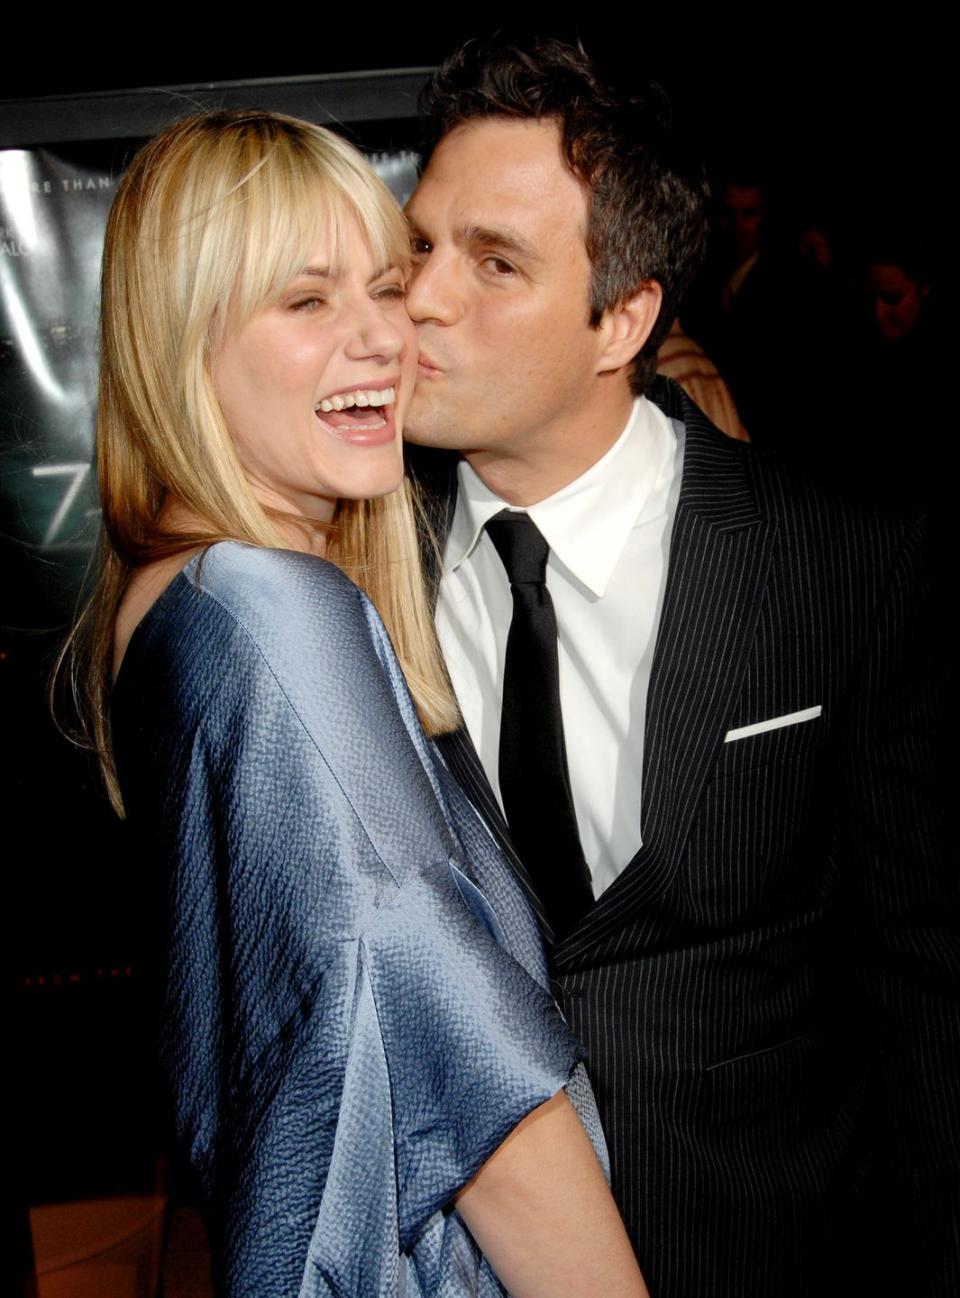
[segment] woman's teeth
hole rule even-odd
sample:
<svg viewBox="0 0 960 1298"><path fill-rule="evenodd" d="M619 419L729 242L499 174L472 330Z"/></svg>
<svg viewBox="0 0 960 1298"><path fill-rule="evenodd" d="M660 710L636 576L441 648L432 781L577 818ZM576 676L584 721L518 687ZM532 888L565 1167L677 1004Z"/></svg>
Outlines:
<svg viewBox="0 0 960 1298"><path fill-rule="evenodd" d="M317 410L325 413L358 407L379 407L391 404L396 400L394 387L376 390L372 389L358 390L348 393L339 393L323 400L317 405Z"/></svg>

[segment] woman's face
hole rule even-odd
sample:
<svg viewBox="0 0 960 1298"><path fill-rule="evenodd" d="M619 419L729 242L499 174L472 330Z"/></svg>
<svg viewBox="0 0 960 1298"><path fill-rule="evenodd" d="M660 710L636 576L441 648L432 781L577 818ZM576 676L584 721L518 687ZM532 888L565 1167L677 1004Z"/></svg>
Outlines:
<svg viewBox="0 0 960 1298"><path fill-rule="evenodd" d="M312 251L300 273L246 323L228 330L213 362L213 376L218 398L246 475L259 501L268 507L320 521L331 519L337 498L359 499L383 495L398 486L403 474L401 430L417 370L417 348L414 330L404 306L404 276L398 267L378 267L355 219L346 222L341 267L332 267L328 246L322 241Z"/></svg>

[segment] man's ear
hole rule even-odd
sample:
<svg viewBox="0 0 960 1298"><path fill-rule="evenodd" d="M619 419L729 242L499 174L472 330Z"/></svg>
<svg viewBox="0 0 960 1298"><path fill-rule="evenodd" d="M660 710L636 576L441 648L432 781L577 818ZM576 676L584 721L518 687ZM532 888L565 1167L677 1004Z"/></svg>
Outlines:
<svg viewBox="0 0 960 1298"><path fill-rule="evenodd" d="M601 338L598 373L614 371L628 365L644 346L656 322L662 304L662 289L656 280L648 280L642 282L635 294L618 306L605 312L598 328Z"/></svg>

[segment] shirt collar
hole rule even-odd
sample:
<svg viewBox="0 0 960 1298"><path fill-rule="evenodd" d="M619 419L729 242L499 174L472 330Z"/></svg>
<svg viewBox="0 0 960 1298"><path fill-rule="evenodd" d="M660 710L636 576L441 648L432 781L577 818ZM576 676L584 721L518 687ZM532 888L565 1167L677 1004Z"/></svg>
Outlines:
<svg viewBox="0 0 960 1298"><path fill-rule="evenodd" d="M597 597L602 597L631 531L666 508L666 494L656 489L663 485L672 465L674 438L668 419L643 397L635 399L627 425L613 446L581 476L527 510L558 560ZM444 569L455 570L474 549L488 519L508 505L488 489L464 460L458 468L458 500L445 552Z"/></svg>

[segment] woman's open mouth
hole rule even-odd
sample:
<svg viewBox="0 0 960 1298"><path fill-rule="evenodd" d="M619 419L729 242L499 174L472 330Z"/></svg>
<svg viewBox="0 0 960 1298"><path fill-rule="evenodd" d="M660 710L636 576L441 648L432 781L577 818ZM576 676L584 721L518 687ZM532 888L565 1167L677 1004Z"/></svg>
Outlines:
<svg viewBox="0 0 960 1298"><path fill-rule="evenodd" d="M364 445L378 445L391 440L394 435L394 410L396 398L396 386L381 388L359 388L334 394L322 400L315 408L315 413L328 431L338 439Z"/></svg>

